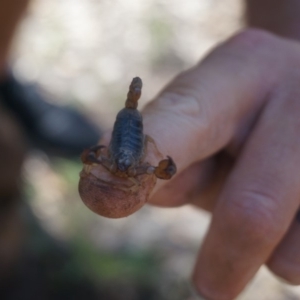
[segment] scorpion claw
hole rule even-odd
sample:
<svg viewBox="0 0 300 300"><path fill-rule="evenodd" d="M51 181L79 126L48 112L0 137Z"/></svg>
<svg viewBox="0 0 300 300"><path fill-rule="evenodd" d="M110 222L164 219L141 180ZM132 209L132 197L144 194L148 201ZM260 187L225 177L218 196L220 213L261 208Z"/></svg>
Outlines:
<svg viewBox="0 0 300 300"><path fill-rule="evenodd" d="M176 165L173 160L170 156L167 156L167 159L161 160L159 163L158 167L155 168L154 173L156 176L157 177L161 179L169 179L175 174L177 170Z"/></svg>
<svg viewBox="0 0 300 300"><path fill-rule="evenodd" d="M92 152L96 152L94 153L98 154L99 150L106 148L106 146L102 145L95 145L97 146L93 146L90 148L88 149Z"/></svg>
<svg viewBox="0 0 300 300"><path fill-rule="evenodd" d="M90 165L94 163L101 164L102 160L97 157L100 155L101 149L105 148L107 146L100 145L96 145L98 146L94 146L88 149L85 149L81 155L81 161L85 164L86 164Z"/></svg>

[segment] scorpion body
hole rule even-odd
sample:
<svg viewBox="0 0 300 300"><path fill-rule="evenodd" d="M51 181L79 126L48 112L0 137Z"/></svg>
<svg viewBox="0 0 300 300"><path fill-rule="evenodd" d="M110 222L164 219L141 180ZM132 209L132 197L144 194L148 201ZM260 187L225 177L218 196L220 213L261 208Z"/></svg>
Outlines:
<svg viewBox="0 0 300 300"><path fill-rule="evenodd" d="M84 151L81 158L84 164L100 164L117 176L132 178L139 175L146 174L154 174L157 178L164 179L170 179L176 172L176 166L171 157L167 156L167 158L160 161L158 167L154 167L146 163L142 163L145 155L147 141L154 141L149 137L144 135L143 130L143 121L141 113L137 109L139 97L140 98L142 86L142 82L139 77L135 77L131 82L124 107L117 115L112 134L112 138L107 151L107 156L102 155L100 151L106 146L98 145Z"/></svg>
<svg viewBox="0 0 300 300"><path fill-rule="evenodd" d="M142 116L138 110L130 108L124 108L117 115L112 134L112 138L109 147L109 152L113 160L114 159L118 169L123 172L127 171L131 165L136 165L140 160L143 156L144 140Z"/></svg>

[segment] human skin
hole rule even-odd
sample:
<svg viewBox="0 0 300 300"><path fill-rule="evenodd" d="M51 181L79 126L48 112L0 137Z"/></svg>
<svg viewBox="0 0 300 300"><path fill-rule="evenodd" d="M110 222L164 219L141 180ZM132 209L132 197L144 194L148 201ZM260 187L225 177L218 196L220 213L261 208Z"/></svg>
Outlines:
<svg viewBox="0 0 300 300"><path fill-rule="evenodd" d="M185 118L187 126L179 123L178 129L172 128L175 137L166 134L169 142L166 147L177 149L180 158L188 153L195 153L188 147L197 147L200 158L193 154L190 161L180 167L178 177L171 182L159 188L150 201L156 205L175 206L191 203L207 210L214 211L211 225L199 254L194 271L193 281L199 293L207 299L232 299L239 294L261 265L266 264L274 274L292 284L300 285L300 241L299 237L300 225L294 218L299 208L299 188L297 184L297 168L292 162L297 156L299 145L296 141L299 127L299 112L294 105L298 105L298 58L299 45L258 31L247 30L219 47L192 71L182 75L159 96L159 105L152 103L150 107L166 106L173 98L175 103L189 99L197 104L190 111L186 106L183 115L191 115ZM299 1L291 0L246 0L246 19L249 27L261 28L290 39L300 40ZM197 109L200 102L198 130L191 130L191 118ZM155 108L149 119L149 128L154 117ZM168 118L162 117L163 127ZM211 79L210 72L215 72L215 77ZM175 124L170 112L170 123ZM180 140L180 146L171 142Z"/></svg>
<svg viewBox="0 0 300 300"><path fill-rule="evenodd" d="M293 220L299 206L298 163L300 154L299 127L299 79L300 50L299 45L263 32L248 30L234 37L214 50L201 64L179 76L144 110L145 131L155 139L161 151L171 155L178 165L178 175L171 182L161 182L150 200L153 204L164 206L191 204L213 211L212 223L199 254L193 278L197 290L208 299L232 299L240 292L262 264L267 264L274 273L294 284L300 284L300 255L299 224ZM289 38L299 39L297 1L270 1L248 0L248 21L251 26L263 28ZM2 0L0 14L0 77L4 73L8 52L15 29L28 1Z"/></svg>
<svg viewBox="0 0 300 300"><path fill-rule="evenodd" d="M0 65L0 79L5 76L7 67L7 63L10 49L17 26L27 7L29 0L1 0L0 5Z"/></svg>
<svg viewBox="0 0 300 300"><path fill-rule="evenodd" d="M199 253L194 272L193 281L199 293L207 299L218 300L232 299L237 296L262 265L266 264L274 274L294 284L300 283L300 231L300 225L294 219L299 207L300 191L299 179L300 141L298 137L300 128L300 87L300 45L296 42L287 40L262 31L249 29L238 34L212 51L200 64L176 77L155 100L150 103L143 111L145 132L153 137L162 153L168 153L175 159L178 169L178 175L168 182L160 182L149 202L156 205L169 207L190 204L212 211L212 221Z"/></svg>
<svg viewBox="0 0 300 300"><path fill-rule="evenodd" d="M288 38L293 39L300 40L300 20L299 16L300 10L300 2L297 0L245 0L246 8L246 20L249 27L261 28L266 30Z"/></svg>

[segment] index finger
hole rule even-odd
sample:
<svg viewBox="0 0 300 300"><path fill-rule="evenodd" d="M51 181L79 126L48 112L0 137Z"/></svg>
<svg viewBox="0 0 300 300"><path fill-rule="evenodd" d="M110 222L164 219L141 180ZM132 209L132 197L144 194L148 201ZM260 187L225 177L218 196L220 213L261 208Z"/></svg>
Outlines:
<svg viewBox="0 0 300 300"><path fill-rule="evenodd" d="M143 111L145 133L149 135L155 140L159 150L163 153L172 157L177 165L178 173L197 161L202 160L216 153L235 139L243 138L254 118L263 105L269 92L286 70L283 63L284 57L281 51L273 51L280 45L279 38L264 32L253 30L246 30L218 47L197 66L179 75L159 95L156 100L148 104ZM164 182L160 182L155 189L159 189Z"/></svg>

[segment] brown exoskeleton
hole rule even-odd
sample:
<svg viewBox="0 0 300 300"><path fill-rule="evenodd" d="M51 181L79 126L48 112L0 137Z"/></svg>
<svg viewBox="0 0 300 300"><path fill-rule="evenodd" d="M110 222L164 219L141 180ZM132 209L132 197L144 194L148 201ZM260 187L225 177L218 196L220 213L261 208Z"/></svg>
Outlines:
<svg viewBox="0 0 300 300"><path fill-rule="evenodd" d="M167 158L160 161L157 167L155 167L143 161L146 154L146 143L153 140L148 136L144 135L143 130L143 122L141 113L137 109L139 97L141 96L142 82L139 77L135 77L131 82L124 107L118 114L114 126L110 143L107 150L107 155L103 155L102 150L106 147L102 145L98 145L84 151L81 157L82 162L87 165L100 164L116 176L132 179L138 175L147 174L151 175L154 174L157 178L164 179L170 179L176 172L176 166L171 157L167 156Z"/></svg>

